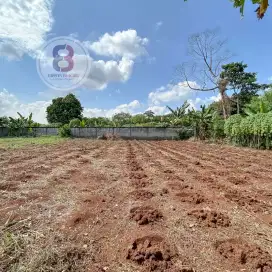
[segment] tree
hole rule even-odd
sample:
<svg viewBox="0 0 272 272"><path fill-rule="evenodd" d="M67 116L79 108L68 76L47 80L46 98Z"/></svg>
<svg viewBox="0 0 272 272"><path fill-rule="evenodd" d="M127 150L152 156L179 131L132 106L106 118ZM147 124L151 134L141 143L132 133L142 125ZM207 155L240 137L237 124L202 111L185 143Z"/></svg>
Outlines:
<svg viewBox="0 0 272 272"><path fill-rule="evenodd" d="M115 114L112 118L113 122L114 122L120 126L122 126L122 125L130 123L130 120L132 116L131 115L131 114L123 112L122 112Z"/></svg>
<svg viewBox="0 0 272 272"><path fill-rule="evenodd" d="M76 118L81 120L82 118L83 107L81 105L80 101L76 98L74 94L69 94L65 97L59 97L55 99L52 100L52 104L48 106L46 111L47 113L47 119L49 123L56 123L69 124L69 123L72 119L76 119Z"/></svg>
<svg viewBox="0 0 272 272"><path fill-rule="evenodd" d="M0 117L0 127L8 127L9 121L8 117L4 116L2 117Z"/></svg>
<svg viewBox="0 0 272 272"><path fill-rule="evenodd" d="M253 3L251 4L258 4L258 8L255 10L258 19L262 19L263 18L266 11L269 5L268 0L249 0ZM230 0L232 1L235 8L239 8L240 10L241 15L245 14L244 13L244 7L246 0ZM186 1L188 0L183 0Z"/></svg>
<svg viewBox="0 0 272 272"><path fill-rule="evenodd" d="M222 40L220 39L216 30L208 30L204 32L192 35L189 39L189 53L192 59L191 63L184 63L177 68L177 72L178 78L185 82L186 87L188 87L192 90L197 91L219 91L221 99L222 108L224 119L228 117L229 113L227 110L227 105L229 101L226 93L228 82L225 78L220 77L222 66L231 56L230 52L225 49L226 45L226 40Z"/></svg>
<svg viewBox="0 0 272 272"><path fill-rule="evenodd" d="M272 112L272 90L268 91L266 91L263 96L255 97L253 98L249 104L247 104L244 110L244 112L248 115L253 115L259 113L265 113Z"/></svg>
<svg viewBox="0 0 272 272"><path fill-rule="evenodd" d="M149 111L145 111L144 114L145 115L150 118L153 117L154 117L155 113L151 110L147 110Z"/></svg>
<svg viewBox="0 0 272 272"><path fill-rule="evenodd" d="M131 123L134 124L143 124L147 122L148 122L148 117L145 113L143 114L138 114L131 117Z"/></svg>
<svg viewBox="0 0 272 272"><path fill-rule="evenodd" d="M220 77L228 81L227 88L229 90L231 90L235 93L231 96L232 106L231 104L232 109L230 111L231 114L240 114L241 109L245 106L245 104L249 103L254 96L258 96L257 91L267 88L270 85L264 84L257 84L257 78L256 73L249 72L245 72L247 65L242 62L234 62L222 66L222 71Z"/></svg>

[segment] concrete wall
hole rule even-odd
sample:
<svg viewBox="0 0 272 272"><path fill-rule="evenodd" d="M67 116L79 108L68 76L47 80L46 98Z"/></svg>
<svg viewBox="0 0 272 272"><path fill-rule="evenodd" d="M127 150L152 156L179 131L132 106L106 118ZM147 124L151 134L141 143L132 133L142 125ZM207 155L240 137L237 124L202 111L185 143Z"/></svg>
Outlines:
<svg viewBox="0 0 272 272"><path fill-rule="evenodd" d="M113 127L115 128L73 128L71 129L73 137L92 138L96 138L105 134L114 134L120 136L121 138L134 139L174 139L177 135L177 131L182 128L167 128L145 127L125 127L119 128ZM58 135L58 128L51 128L41 127L39 128L33 128L33 132L38 136L45 135ZM0 137L8 136L8 128L0 128Z"/></svg>

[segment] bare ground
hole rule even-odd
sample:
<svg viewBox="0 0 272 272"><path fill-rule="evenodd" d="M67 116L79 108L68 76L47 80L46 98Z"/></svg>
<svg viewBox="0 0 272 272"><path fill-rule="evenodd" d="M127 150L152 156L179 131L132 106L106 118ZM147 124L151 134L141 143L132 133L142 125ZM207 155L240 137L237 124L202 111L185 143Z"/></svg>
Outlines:
<svg viewBox="0 0 272 272"><path fill-rule="evenodd" d="M165 271L202 272L245 271L272 272L272 167L271 152L191 142L108 141L72 140L54 145L26 147L14 150L0 149L0 158L0 271L26 271L30 272L55 271L59 272L68 271Z"/></svg>

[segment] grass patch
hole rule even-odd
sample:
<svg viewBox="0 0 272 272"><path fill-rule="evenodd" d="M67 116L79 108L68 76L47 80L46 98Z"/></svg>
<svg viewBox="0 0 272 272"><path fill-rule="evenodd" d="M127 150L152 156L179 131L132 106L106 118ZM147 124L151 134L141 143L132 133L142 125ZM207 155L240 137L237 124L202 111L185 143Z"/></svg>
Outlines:
<svg viewBox="0 0 272 272"><path fill-rule="evenodd" d="M39 137L12 137L0 138L0 148L19 148L30 145L47 145L54 144L68 140L57 136L41 136Z"/></svg>

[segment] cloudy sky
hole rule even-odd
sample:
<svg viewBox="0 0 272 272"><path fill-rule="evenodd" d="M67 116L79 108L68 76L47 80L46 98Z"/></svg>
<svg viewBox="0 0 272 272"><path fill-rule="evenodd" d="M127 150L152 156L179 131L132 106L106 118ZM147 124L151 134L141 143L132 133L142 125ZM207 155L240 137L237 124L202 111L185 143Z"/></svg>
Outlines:
<svg viewBox="0 0 272 272"><path fill-rule="evenodd" d="M162 114L166 112L166 104L173 107L180 106L187 98L193 107L198 107L203 103L209 103L219 98L216 92L195 93L185 87L183 82L174 81L175 67L187 59L187 40L190 35L208 29L219 28L223 37L228 37L228 49L234 53L233 61L243 61L249 65L249 71L258 71L258 79L264 83L268 82L272 75L270 67L272 58L271 49L271 36L272 14L270 10L262 21L257 21L252 4L245 8L245 16L242 21L238 10L232 8L232 3L227 0L191 0L185 3L181 0L162 1L128 0L83 0L79 1L69 0L6 0L0 2L0 115L15 116L17 111L26 114L33 112L35 121L45 122L45 109L54 97L66 95L67 92L50 89L39 77L36 67L36 58L40 49L46 41L59 36L70 36L83 43L88 50L91 60L91 71L84 86L73 91L81 101L86 116L109 116L121 111L129 112L133 114L152 109L155 113ZM196 87L198 82L189 79Z"/></svg>

